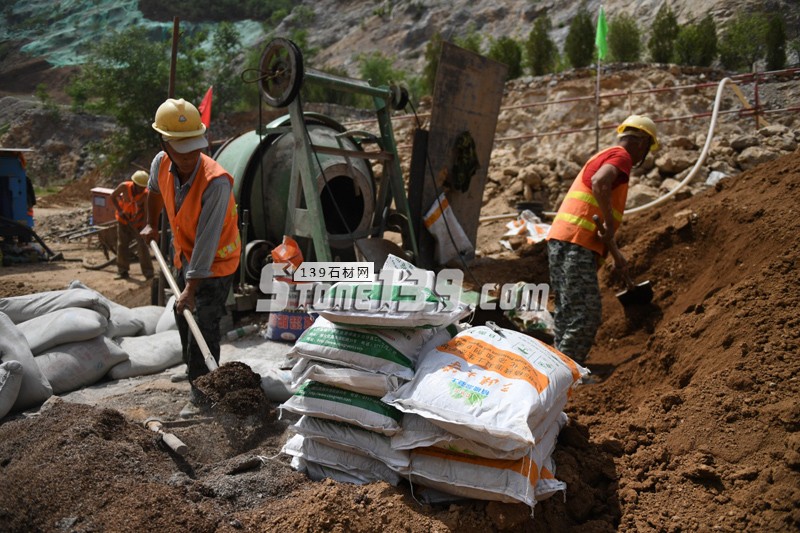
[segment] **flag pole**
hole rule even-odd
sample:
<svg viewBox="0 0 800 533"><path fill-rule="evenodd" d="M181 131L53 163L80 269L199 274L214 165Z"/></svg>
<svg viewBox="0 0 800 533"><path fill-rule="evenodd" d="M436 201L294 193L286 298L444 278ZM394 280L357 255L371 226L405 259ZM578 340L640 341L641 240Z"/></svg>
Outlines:
<svg viewBox="0 0 800 533"><path fill-rule="evenodd" d="M601 62L605 57L607 50L607 44L606 40L607 32L607 25L604 10L602 4L599 7L595 44L597 49L596 76L595 99L595 151L599 151L599 133L600 129L599 125L600 103L600 78Z"/></svg>
<svg viewBox="0 0 800 533"><path fill-rule="evenodd" d="M599 151L599 132L600 130L599 125L600 103L600 61L599 57L597 61L596 90L596 95L595 102L596 106L595 121L595 152Z"/></svg>

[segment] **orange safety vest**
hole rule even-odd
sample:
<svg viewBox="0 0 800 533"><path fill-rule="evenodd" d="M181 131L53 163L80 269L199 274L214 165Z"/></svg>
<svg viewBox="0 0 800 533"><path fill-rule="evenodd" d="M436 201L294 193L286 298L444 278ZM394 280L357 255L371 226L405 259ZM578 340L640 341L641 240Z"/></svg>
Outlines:
<svg viewBox="0 0 800 533"><path fill-rule="evenodd" d="M177 214L176 208L174 182L176 178L169 171L171 160L166 156L162 158L158 174L158 183L173 234L173 244L175 251L173 262L176 268L181 268L181 254L191 259L196 238L197 226L201 211L203 194L212 179L224 177L233 184L233 180L226 170L210 157L201 153L201 163L191 187ZM238 215L232 190L228 202L227 211L214 260L211 266L213 277L222 277L234 273L239 265L241 240L238 228Z"/></svg>
<svg viewBox="0 0 800 533"><path fill-rule="evenodd" d="M127 195L122 195L122 197L117 199L123 213L128 216L128 220L124 220L120 212L115 212L115 217L118 222L125 225L129 224L133 227L139 230L143 229L145 225L145 211L144 204L146 197L146 189L142 189L139 194L134 194L134 184L131 180L122 183L127 190Z"/></svg>
<svg viewBox="0 0 800 533"><path fill-rule="evenodd" d="M595 252L604 257L607 255L607 250L597 233L597 227L593 220L593 215L598 215L602 221L603 216L598 203L590 188L583 183L583 175L590 162L609 151L619 147L613 147L602 151L591 158L583 168L574 181L560 207L548 234L548 239L554 239L577 244ZM628 190L628 182L617 185L612 191L611 198L614 231L618 228L622 221Z"/></svg>

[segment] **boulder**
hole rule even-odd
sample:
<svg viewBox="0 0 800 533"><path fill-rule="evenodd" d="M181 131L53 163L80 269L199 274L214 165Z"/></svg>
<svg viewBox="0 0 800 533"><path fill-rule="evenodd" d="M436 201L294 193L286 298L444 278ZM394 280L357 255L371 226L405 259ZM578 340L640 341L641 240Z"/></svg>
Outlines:
<svg viewBox="0 0 800 533"><path fill-rule="evenodd" d="M626 209L630 209L651 202L660 196L657 190L646 185L638 184L629 188L627 201L626 204Z"/></svg>
<svg viewBox="0 0 800 533"><path fill-rule="evenodd" d="M754 135L750 134L746 134L735 138L731 142L731 147L738 152L741 152L747 148L757 146L760 144L759 138Z"/></svg>
<svg viewBox="0 0 800 533"><path fill-rule="evenodd" d="M746 148L737 156L736 161L739 167L743 170L747 170L760 164L777 158L778 154L774 151L768 150L759 146L751 146Z"/></svg>
<svg viewBox="0 0 800 533"><path fill-rule="evenodd" d="M684 150L670 150L662 155L655 161L661 174L669 176L674 175L692 166L696 161L698 156L695 152L691 152Z"/></svg>

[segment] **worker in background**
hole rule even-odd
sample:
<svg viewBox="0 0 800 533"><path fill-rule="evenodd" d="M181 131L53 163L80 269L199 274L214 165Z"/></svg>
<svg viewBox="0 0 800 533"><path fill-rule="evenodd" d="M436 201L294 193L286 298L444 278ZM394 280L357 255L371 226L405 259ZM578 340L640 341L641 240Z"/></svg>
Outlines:
<svg viewBox="0 0 800 533"><path fill-rule="evenodd" d="M180 413L180 417L189 418L200 412L202 397L194 385L196 379L208 372L202 352L190 332L183 314L184 308L192 311L198 326L214 358L219 362L220 350L220 321L225 312L225 305L239 261L241 246L236 205L233 194L233 179L227 171L203 152L209 146L205 134L206 128L196 107L182 99L168 99L157 109L152 127L160 134L162 151L155 156L150 169L149 184L150 193L147 204L147 224L141 232L146 241L158 239L158 221L161 210L165 209L172 232L173 264L177 272L176 280L181 292L177 297L175 305L176 318L182 342L183 356L191 386L190 400Z"/></svg>
<svg viewBox="0 0 800 533"><path fill-rule="evenodd" d="M115 279L128 279L130 264L130 242L136 242L137 254L143 275L147 279L153 278L154 272L150 251L140 233L146 222L145 217L147 193L147 185L149 177L147 172L140 170L134 173L130 180L124 181L114 189L111 195L111 200L116 210L115 216L117 221L117 262L118 274Z"/></svg>
<svg viewBox="0 0 800 533"><path fill-rule="evenodd" d="M548 248L551 284L551 291L555 292L555 347L578 362L584 361L592 345L601 321L601 300L597 271L610 250L615 268L625 272L628 264L616 246L615 235L622 219L627 197L629 176L633 165L641 165L648 153L658 149L656 126L652 120L644 116L631 115L617 127L618 145L603 150L591 157L577 176L562 203L548 234ZM595 216L599 216L599 225L594 220Z"/></svg>

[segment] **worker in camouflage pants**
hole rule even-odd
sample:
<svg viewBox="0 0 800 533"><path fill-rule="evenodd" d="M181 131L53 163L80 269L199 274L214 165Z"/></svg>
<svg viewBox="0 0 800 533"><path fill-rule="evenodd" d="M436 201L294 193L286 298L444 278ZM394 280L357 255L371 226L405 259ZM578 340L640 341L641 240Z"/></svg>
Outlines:
<svg viewBox="0 0 800 533"><path fill-rule="evenodd" d="M649 152L659 148L655 123L645 116L632 115L617 127L618 144L600 151L591 157L580 171L564 198L548 233L548 247L551 278L551 291L555 293L555 347L578 362L583 362L588 355L601 321L601 300L597 275L597 270L609 253L614 261L614 267L624 273L627 269L627 261L619 251L614 237L621 223L626 204L629 176L633 165L641 165Z"/></svg>
<svg viewBox="0 0 800 533"><path fill-rule="evenodd" d="M563 241L551 240L548 244L551 283L550 290L555 293L556 303L555 330L555 346L562 352L569 355L578 361L583 361L588 353L593 343L595 334L601 322L601 298L596 271L596 261L593 252L581 246Z"/></svg>

